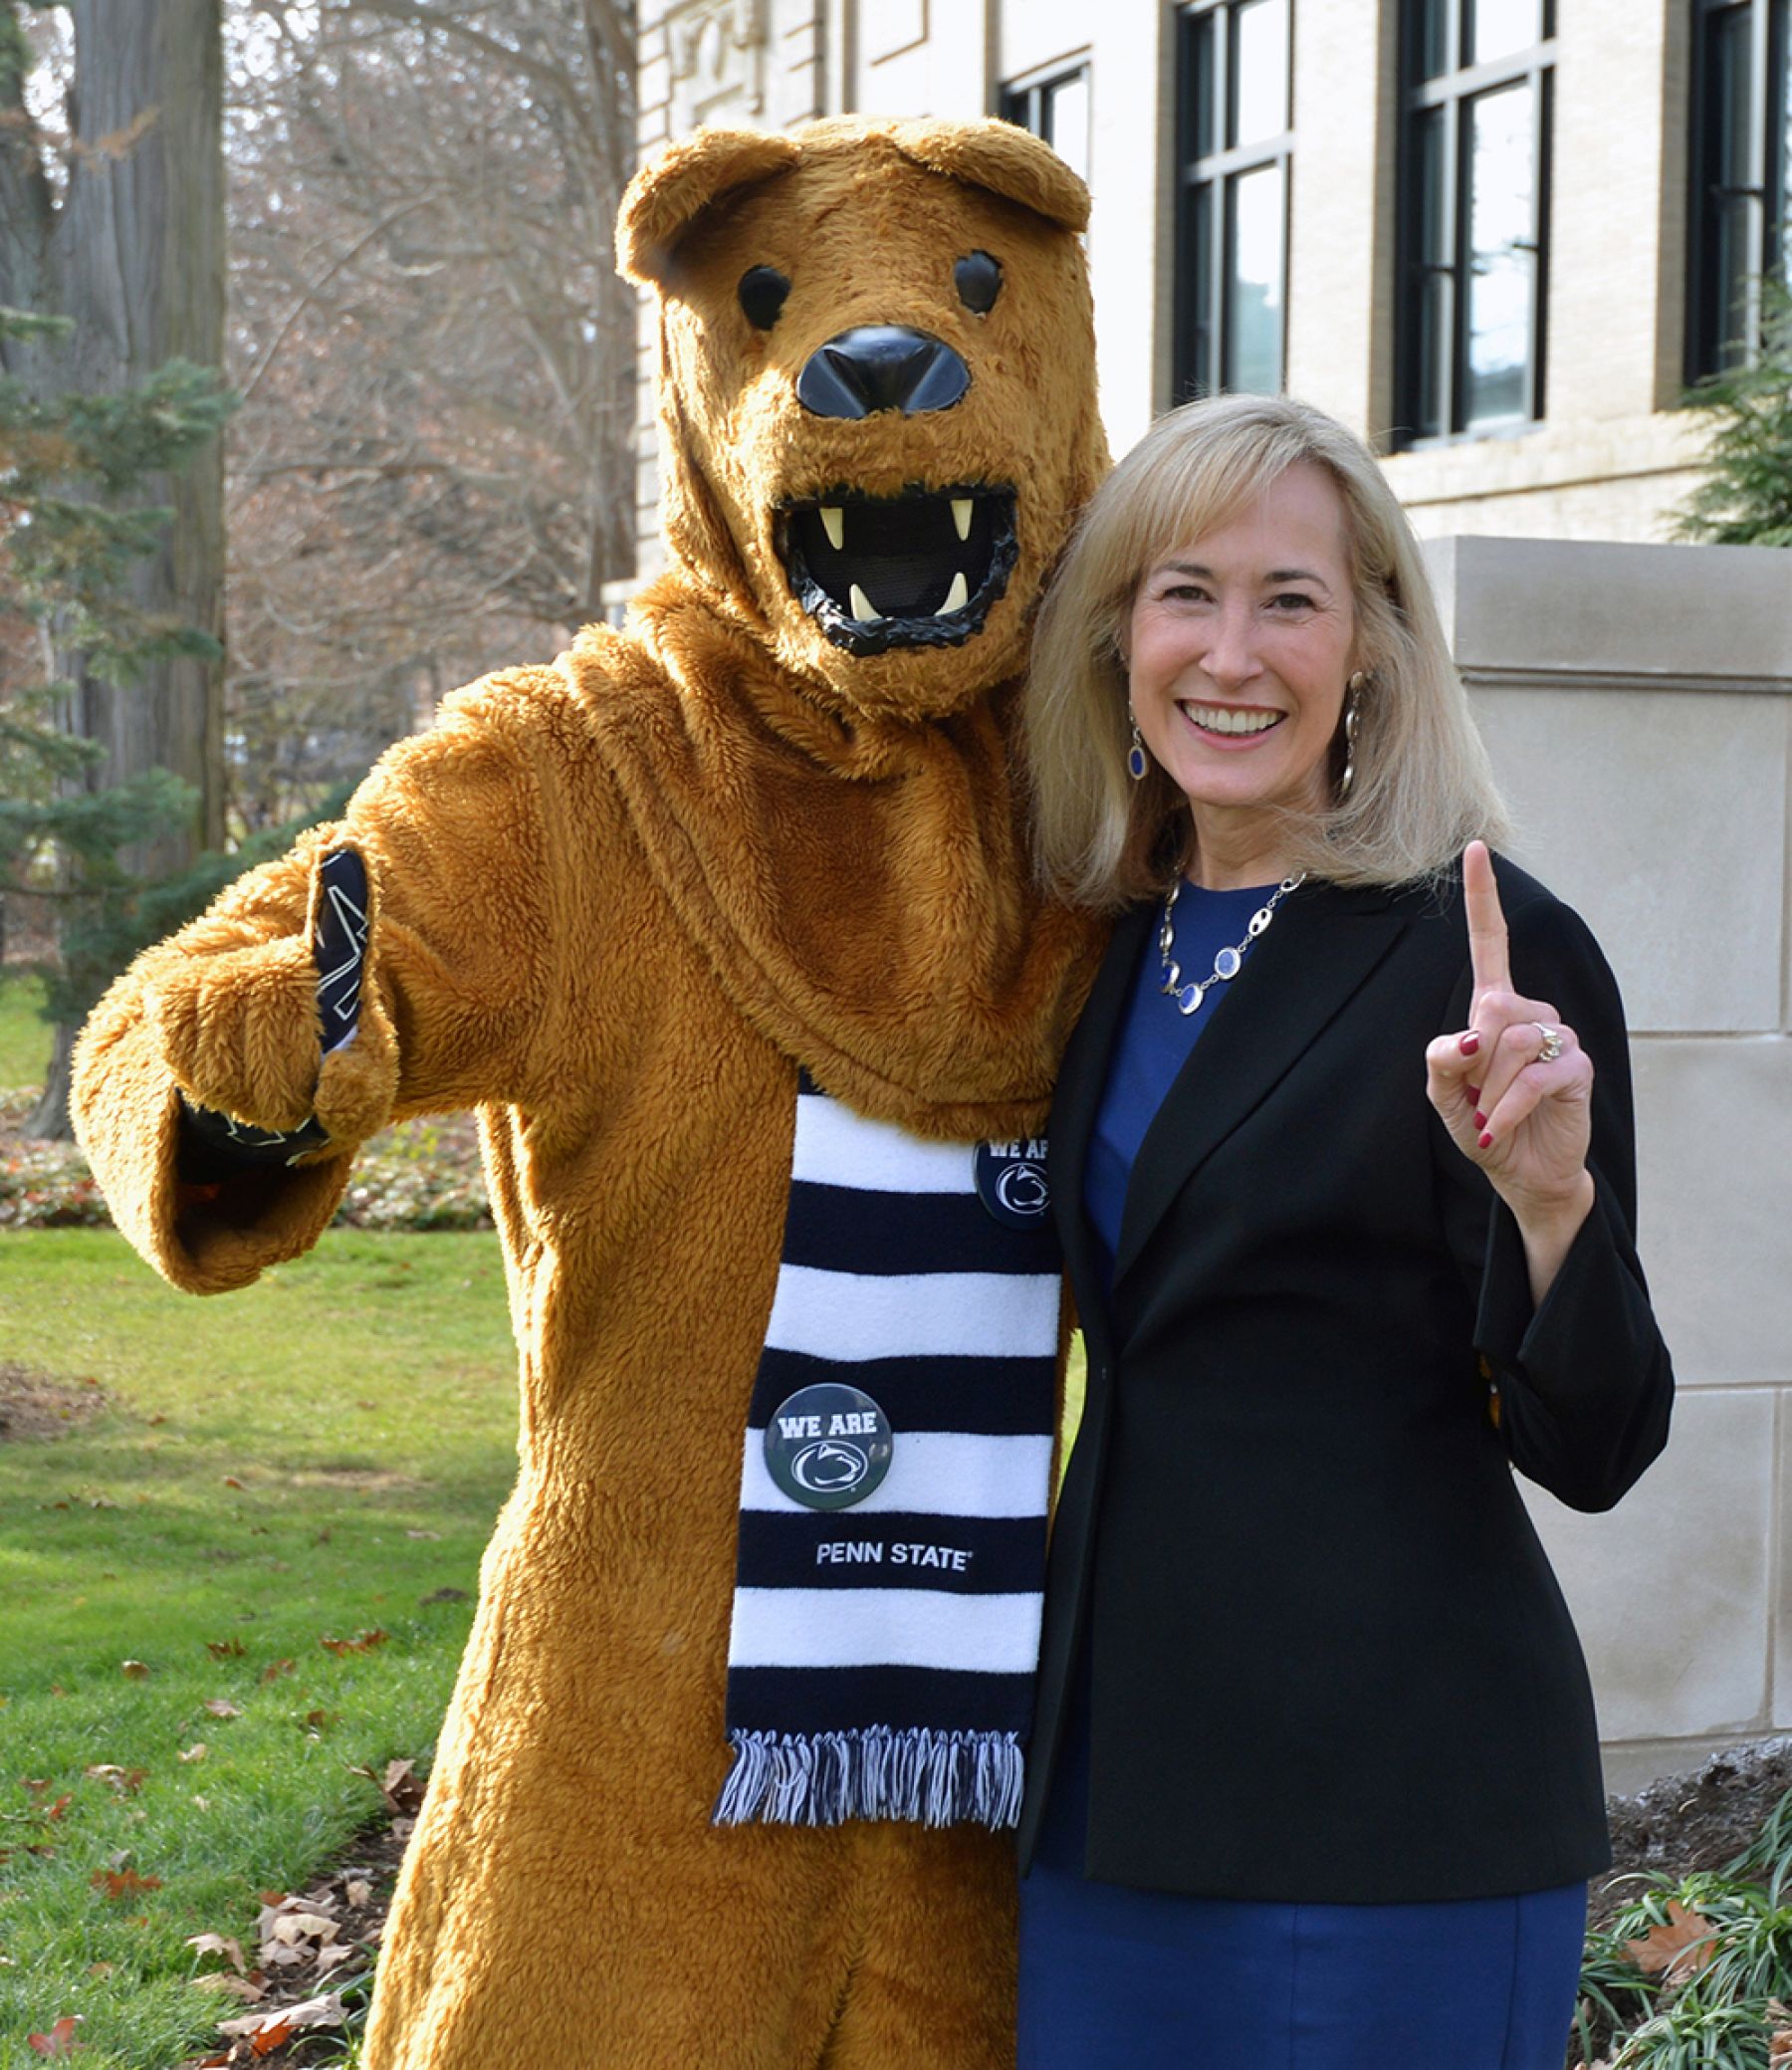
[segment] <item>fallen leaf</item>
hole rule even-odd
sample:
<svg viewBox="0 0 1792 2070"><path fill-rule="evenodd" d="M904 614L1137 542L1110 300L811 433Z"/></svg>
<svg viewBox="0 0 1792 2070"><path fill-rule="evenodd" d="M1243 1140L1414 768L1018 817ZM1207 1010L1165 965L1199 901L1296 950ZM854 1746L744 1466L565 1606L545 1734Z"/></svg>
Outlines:
<svg viewBox="0 0 1792 2070"><path fill-rule="evenodd" d="M47 2058L63 2058L71 2055L82 2045L76 2037L83 2015L63 2015L54 2022L48 2034L34 2032L28 2035L28 2045L38 2054Z"/></svg>
<svg viewBox="0 0 1792 2070"><path fill-rule="evenodd" d="M229 1995L246 2004L258 2003L265 1995L264 1987L242 1976L223 1970L203 1973L190 1979L193 1987Z"/></svg>
<svg viewBox="0 0 1792 2070"><path fill-rule="evenodd" d="M206 1713L220 1719L238 1718L244 1715L241 1709L226 1699L216 1698L204 1701L203 1708Z"/></svg>
<svg viewBox="0 0 1792 2070"><path fill-rule="evenodd" d="M338 1716L319 1707L306 1714L303 1723L312 1729L321 1731L336 1722Z"/></svg>
<svg viewBox="0 0 1792 2070"><path fill-rule="evenodd" d="M151 1674L147 1664L139 1660L127 1659L120 1664L120 1674L127 1679L136 1680L146 1679Z"/></svg>
<svg viewBox="0 0 1792 2070"><path fill-rule="evenodd" d="M191 1764L201 1762L207 1757L208 1749L207 1743L200 1740L187 1749L177 1751L177 1760L182 1763Z"/></svg>
<svg viewBox="0 0 1792 2070"><path fill-rule="evenodd" d="M46 1808L44 1815L48 1820L59 1820L73 1800L72 1793L64 1793Z"/></svg>
<svg viewBox="0 0 1792 2070"><path fill-rule="evenodd" d="M408 1528L404 1535L409 1539L423 1541L439 1541L443 1535L438 1531L425 1528Z"/></svg>
<svg viewBox="0 0 1792 2070"><path fill-rule="evenodd" d="M428 1606L439 1603L469 1601L468 1592L452 1586L443 1586L419 1598L419 1606Z"/></svg>
<svg viewBox="0 0 1792 2070"><path fill-rule="evenodd" d="M372 1768L362 1765L348 1765L347 1772L362 1776L376 1784L388 1808L395 1814L402 1816L413 1815L420 1809L424 1791L424 1785L414 1772L414 1761L408 1758L394 1758L387 1763L382 1773L376 1774Z"/></svg>
<svg viewBox="0 0 1792 2070"><path fill-rule="evenodd" d="M100 1960L90 1964L85 1972L88 1976L97 1980L101 1980L113 1974L115 1966L112 1961Z"/></svg>
<svg viewBox="0 0 1792 2070"><path fill-rule="evenodd" d="M371 1883L363 1879L351 1878L346 1881L345 1888L346 1901L350 1909L358 1910L364 1907L370 1902L372 1890Z"/></svg>
<svg viewBox="0 0 1792 2070"><path fill-rule="evenodd" d="M193 1806L202 1812L207 1812L211 1808L209 1798L201 1794L193 1794L190 1800Z"/></svg>
<svg viewBox="0 0 1792 2070"><path fill-rule="evenodd" d="M1681 1905L1679 1900L1668 1900L1668 1922L1651 1928L1647 1934L1625 1944L1625 1955L1647 1974L1661 1973L1664 1983L1677 1986L1701 1970L1711 1958L1714 1931L1709 1921Z"/></svg>
<svg viewBox="0 0 1792 2070"><path fill-rule="evenodd" d="M246 1974L247 1967L240 1943L236 1939L209 1932L189 1938L186 1944L201 1954L217 1954L223 1955L240 1975Z"/></svg>
<svg viewBox="0 0 1792 2070"><path fill-rule="evenodd" d="M331 1991L300 2003L219 2023L220 2033L251 2039L258 2054L269 2054L297 2029L308 2027L342 2026L345 2022L345 2013L339 1994Z"/></svg>
<svg viewBox="0 0 1792 2070"><path fill-rule="evenodd" d="M296 1661L291 1658L281 1658L268 1665L263 1671L260 1678L263 1683L269 1683L296 1671Z"/></svg>
<svg viewBox="0 0 1792 2070"><path fill-rule="evenodd" d="M18 1785L32 1797L41 1797L51 1788L51 1778L20 1777Z"/></svg>
<svg viewBox="0 0 1792 2070"><path fill-rule="evenodd" d="M324 1944L336 1939L337 1931L336 1923L327 1916L315 1912L291 1911L281 1915L272 1925L272 1939L277 1943L295 1947L302 1940L314 1938Z"/></svg>
<svg viewBox="0 0 1792 2070"><path fill-rule="evenodd" d="M1769 2070L1785 2070L1785 2066L1792 2065L1792 2027L1784 2027L1776 2030L1771 2034L1769 2042Z"/></svg>
<svg viewBox="0 0 1792 2070"><path fill-rule="evenodd" d="M109 1901L117 1901L127 1896L162 1888L162 1879L153 1876L143 1877L130 1867L119 1871L96 1870L90 1880L92 1887L103 1890Z"/></svg>
<svg viewBox="0 0 1792 2070"><path fill-rule="evenodd" d="M240 1479L234 1476L224 1476L223 1485L234 1490L243 1491L244 1485Z"/></svg>
<svg viewBox="0 0 1792 2070"><path fill-rule="evenodd" d="M104 1781L119 1796L134 1794L144 1780L146 1771L141 1768L127 1769L117 1764L103 1763L88 1766L84 1772L89 1779Z"/></svg>
<svg viewBox="0 0 1792 2070"><path fill-rule="evenodd" d="M330 1969L352 1957L356 1952L353 1943L335 1942L320 1947L316 1954L316 1966L320 1975L327 1973Z"/></svg>
<svg viewBox="0 0 1792 2070"><path fill-rule="evenodd" d="M388 1642L389 1635L382 1629L361 1630L353 1639L338 1639L322 1635L320 1642L325 1649L337 1656L353 1653L364 1653Z"/></svg>
<svg viewBox="0 0 1792 2070"><path fill-rule="evenodd" d="M207 1652L215 1659L239 1658L247 1651L244 1643L238 1638L233 1637L224 1641L206 1641Z"/></svg>

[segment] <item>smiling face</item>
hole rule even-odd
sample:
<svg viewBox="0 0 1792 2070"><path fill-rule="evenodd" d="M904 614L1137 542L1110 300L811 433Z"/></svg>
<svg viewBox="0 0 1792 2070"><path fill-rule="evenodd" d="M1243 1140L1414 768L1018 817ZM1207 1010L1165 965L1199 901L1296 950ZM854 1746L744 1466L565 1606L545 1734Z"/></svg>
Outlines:
<svg viewBox="0 0 1792 2070"><path fill-rule="evenodd" d="M1288 467L1265 491L1200 538L1174 547L1147 570L1136 590L1123 641L1132 709L1147 749L1187 798L1195 821L1201 882L1259 883L1258 869L1274 872L1280 814L1315 811L1327 803L1330 759L1354 662L1356 616L1343 501L1328 471L1303 460Z"/></svg>

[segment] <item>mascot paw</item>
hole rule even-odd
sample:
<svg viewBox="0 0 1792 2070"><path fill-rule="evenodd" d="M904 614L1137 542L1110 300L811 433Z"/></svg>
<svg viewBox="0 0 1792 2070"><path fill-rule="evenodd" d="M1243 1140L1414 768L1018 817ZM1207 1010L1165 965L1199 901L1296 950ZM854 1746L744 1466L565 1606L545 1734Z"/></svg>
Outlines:
<svg viewBox="0 0 1792 2070"><path fill-rule="evenodd" d="M190 1105L225 1114L260 1131L297 1131L311 1115L319 1065L316 984L310 948L304 938L287 938L201 959L172 960L149 987L145 1008L164 1059Z"/></svg>

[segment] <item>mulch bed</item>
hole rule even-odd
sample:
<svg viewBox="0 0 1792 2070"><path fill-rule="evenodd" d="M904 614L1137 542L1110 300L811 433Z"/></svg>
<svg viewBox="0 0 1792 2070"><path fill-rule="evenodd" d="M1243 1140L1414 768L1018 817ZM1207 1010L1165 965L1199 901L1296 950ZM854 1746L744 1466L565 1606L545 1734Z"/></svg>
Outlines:
<svg viewBox="0 0 1792 2070"><path fill-rule="evenodd" d="M1636 1794L1607 1801L1614 1846L1614 1870L1593 1888L1591 1925L1606 1926L1641 1890L1622 1878L1644 1872L1661 1872L1678 1879L1695 1872L1720 1870L1743 1853L1792 1784L1792 1736L1775 1736L1715 1752L1697 1769L1661 1778Z"/></svg>
<svg viewBox="0 0 1792 2070"><path fill-rule="evenodd" d="M295 2070L340 2060L347 2025L362 2023L367 1984L414 1818L406 1816L377 1822L354 1837L341 1863L301 1894L265 1893L260 1921L264 1936L254 1954L228 1945L215 1951L214 1986L230 2004L220 2011L220 2048L182 2061L171 2070ZM283 2013L322 2005L327 2015L319 2024L300 2024L287 2035ZM229 2034L223 2029L253 2021L265 2022L260 2033Z"/></svg>
<svg viewBox="0 0 1792 2070"><path fill-rule="evenodd" d="M1654 1870L1678 1878L1699 1870L1718 1870L1744 1851L1792 1783L1792 1737L1777 1737L1733 1747L1711 1756L1696 1770L1664 1777L1634 1795L1609 1798L1615 1866L1592 1890L1590 1925L1607 1925L1639 1889L1625 1878ZM392 1890L414 1820L402 1816L367 1828L351 1843L343 1863L289 1905L336 1923L335 1942L319 1945L315 1936L294 1936L299 1958L273 1971L260 1970L262 1994L253 2008L260 2014L313 2000L336 1981L364 1974L380 1939ZM222 2052L187 2059L173 2070L300 2070L318 2062L320 2045L342 2042L340 2027L302 2029L279 2046L258 2055L254 2037L238 2037ZM319 1967L317 1957L327 1946L353 1945L355 1957Z"/></svg>

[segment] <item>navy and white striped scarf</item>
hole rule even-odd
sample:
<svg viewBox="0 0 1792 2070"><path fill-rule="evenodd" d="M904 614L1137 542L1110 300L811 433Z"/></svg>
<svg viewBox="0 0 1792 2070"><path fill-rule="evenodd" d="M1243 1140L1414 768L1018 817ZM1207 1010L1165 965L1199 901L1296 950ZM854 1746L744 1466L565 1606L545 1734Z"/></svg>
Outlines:
<svg viewBox="0 0 1792 2070"><path fill-rule="evenodd" d="M797 1098L792 1179L781 1266L746 1435L726 1725L735 1759L715 1811L715 1821L829 1824L856 1817L1011 1826L1018 1817L1040 1624L1059 1321L1059 1257L1044 1206L1040 1145L990 1146L937 1144L858 1116L802 1078ZM886 1478L850 1507L810 1508L778 1484L767 1462L766 1429L793 1393L821 1382L843 1383L874 1399L894 1434Z"/></svg>

